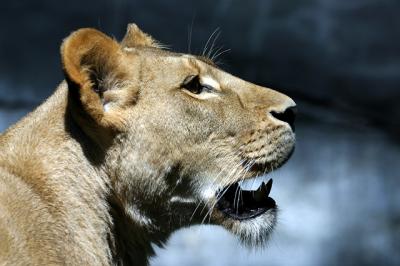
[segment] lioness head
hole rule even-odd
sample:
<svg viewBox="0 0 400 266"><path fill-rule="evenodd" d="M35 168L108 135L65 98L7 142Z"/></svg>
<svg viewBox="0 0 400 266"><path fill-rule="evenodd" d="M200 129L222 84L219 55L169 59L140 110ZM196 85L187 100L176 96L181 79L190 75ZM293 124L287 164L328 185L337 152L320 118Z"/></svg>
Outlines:
<svg viewBox="0 0 400 266"><path fill-rule="evenodd" d="M220 225L238 236L246 243L253 245L264 243L276 222L277 209L275 201L269 195L272 183L267 174L282 165L291 156L295 142L294 126L295 104L292 99L276 91L247 82L223 71L206 58L163 50L153 38L142 32L136 25L130 24L125 38L120 43L94 29L81 29L71 34L64 42L61 49L64 72L68 83L70 106L73 117L83 130L105 154L95 166L110 179L110 196L113 206L121 212L118 216L125 219L124 225L140 228L145 237L162 239L176 229L193 224L207 223Z"/></svg>

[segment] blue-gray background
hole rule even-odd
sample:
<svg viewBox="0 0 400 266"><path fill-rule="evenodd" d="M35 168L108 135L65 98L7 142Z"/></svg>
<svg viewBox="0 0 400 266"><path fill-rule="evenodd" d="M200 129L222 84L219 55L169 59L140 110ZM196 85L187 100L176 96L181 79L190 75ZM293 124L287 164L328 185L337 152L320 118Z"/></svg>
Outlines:
<svg viewBox="0 0 400 266"><path fill-rule="evenodd" d="M143 29L174 50L184 52L188 50L188 31L192 28L191 51L199 54L211 33L219 26L222 33L216 45L232 49L222 57L223 68L247 80L280 90L296 100L300 110L297 128L298 143L296 153L286 166L272 175L275 181L272 194L281 208L279 224L267 250L249 251L240 246L236 239L220 228L208 226L185 229L175 234L164 249L157 249L158 256L152 260L151 265L305 265L400 265L400 107L400 2L396 0L256 0L249 1L229 0L206 0L195 2L180 0L158 1L107 0L87 1L20 1L16 0L0 2L0 131L4 130L50 95L62 78L59 55L59 44L70 32L81 27L95 27L120 39L128 22L135 22Z"/></svg>

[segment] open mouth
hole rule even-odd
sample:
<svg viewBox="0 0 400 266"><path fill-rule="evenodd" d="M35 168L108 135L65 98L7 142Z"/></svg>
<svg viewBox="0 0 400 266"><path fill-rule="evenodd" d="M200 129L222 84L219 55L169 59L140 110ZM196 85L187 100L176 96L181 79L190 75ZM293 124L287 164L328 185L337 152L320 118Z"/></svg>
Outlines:
<svg viewBox="0 0 400 266"><path fill-rule="evenodd" d="M261 215L270 209L276 208L276 202L269 196L272 186L273 180L264 175L262 176L244 180L230 185L219 191L216 196L218 200L216 207L219 210L227 216L236 220L245 220L257 217Z"/></svg>

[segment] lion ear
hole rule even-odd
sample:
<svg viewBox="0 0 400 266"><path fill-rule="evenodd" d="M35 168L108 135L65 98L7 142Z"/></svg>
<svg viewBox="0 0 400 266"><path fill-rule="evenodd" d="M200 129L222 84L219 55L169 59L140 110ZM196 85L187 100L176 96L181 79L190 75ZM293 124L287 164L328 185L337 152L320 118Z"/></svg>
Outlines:
<svg viewBox="0 0 400 266"><path fill-rule="evenodd" d="M122 41L121 42L121 46L125 48L129 48L137 46L145 46L149 47L162 48L160 44L149 35L140 30L140 29L135 23L131 23L129 24L128 24L126 33Z"/></svg>
<svg viewBox="0 0 400 266"><path fill-rule="evenodd" d="M111 38L95 29L85 28L74 32L68 37L64 41L61 47L61 54L64 73L69 87L70 95L76 95L74 101L79 101L79 105L88 116L101 126L109 127L117 124L117 120L105 111L103 97L104 92L108 89L104 84L116 84L118 79L123 79L124 73L119 70L120 66L121 49L119 44Z"/></svg>

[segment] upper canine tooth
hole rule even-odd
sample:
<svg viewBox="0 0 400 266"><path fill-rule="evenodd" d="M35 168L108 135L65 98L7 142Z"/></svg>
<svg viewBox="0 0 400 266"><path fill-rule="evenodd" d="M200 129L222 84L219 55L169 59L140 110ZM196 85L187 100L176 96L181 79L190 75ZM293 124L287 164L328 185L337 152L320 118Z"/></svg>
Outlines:
<svg viewBox="0 0 400 266"><path fill-rule="evenodd" d="M271 178L265 186L265 191L266 189L265 193L266 191L266 196L269 196L272 186L273 181Z"/></svg>
<svg viewBox="0 0 400 266"><path fill-rule="evenodd" d="M239 181L239 185L242 190L248 191L252 191L256 190L260 187L263 182L267 183L268 177L265 175L261 176L260 176L252 178Z"/></svg>

